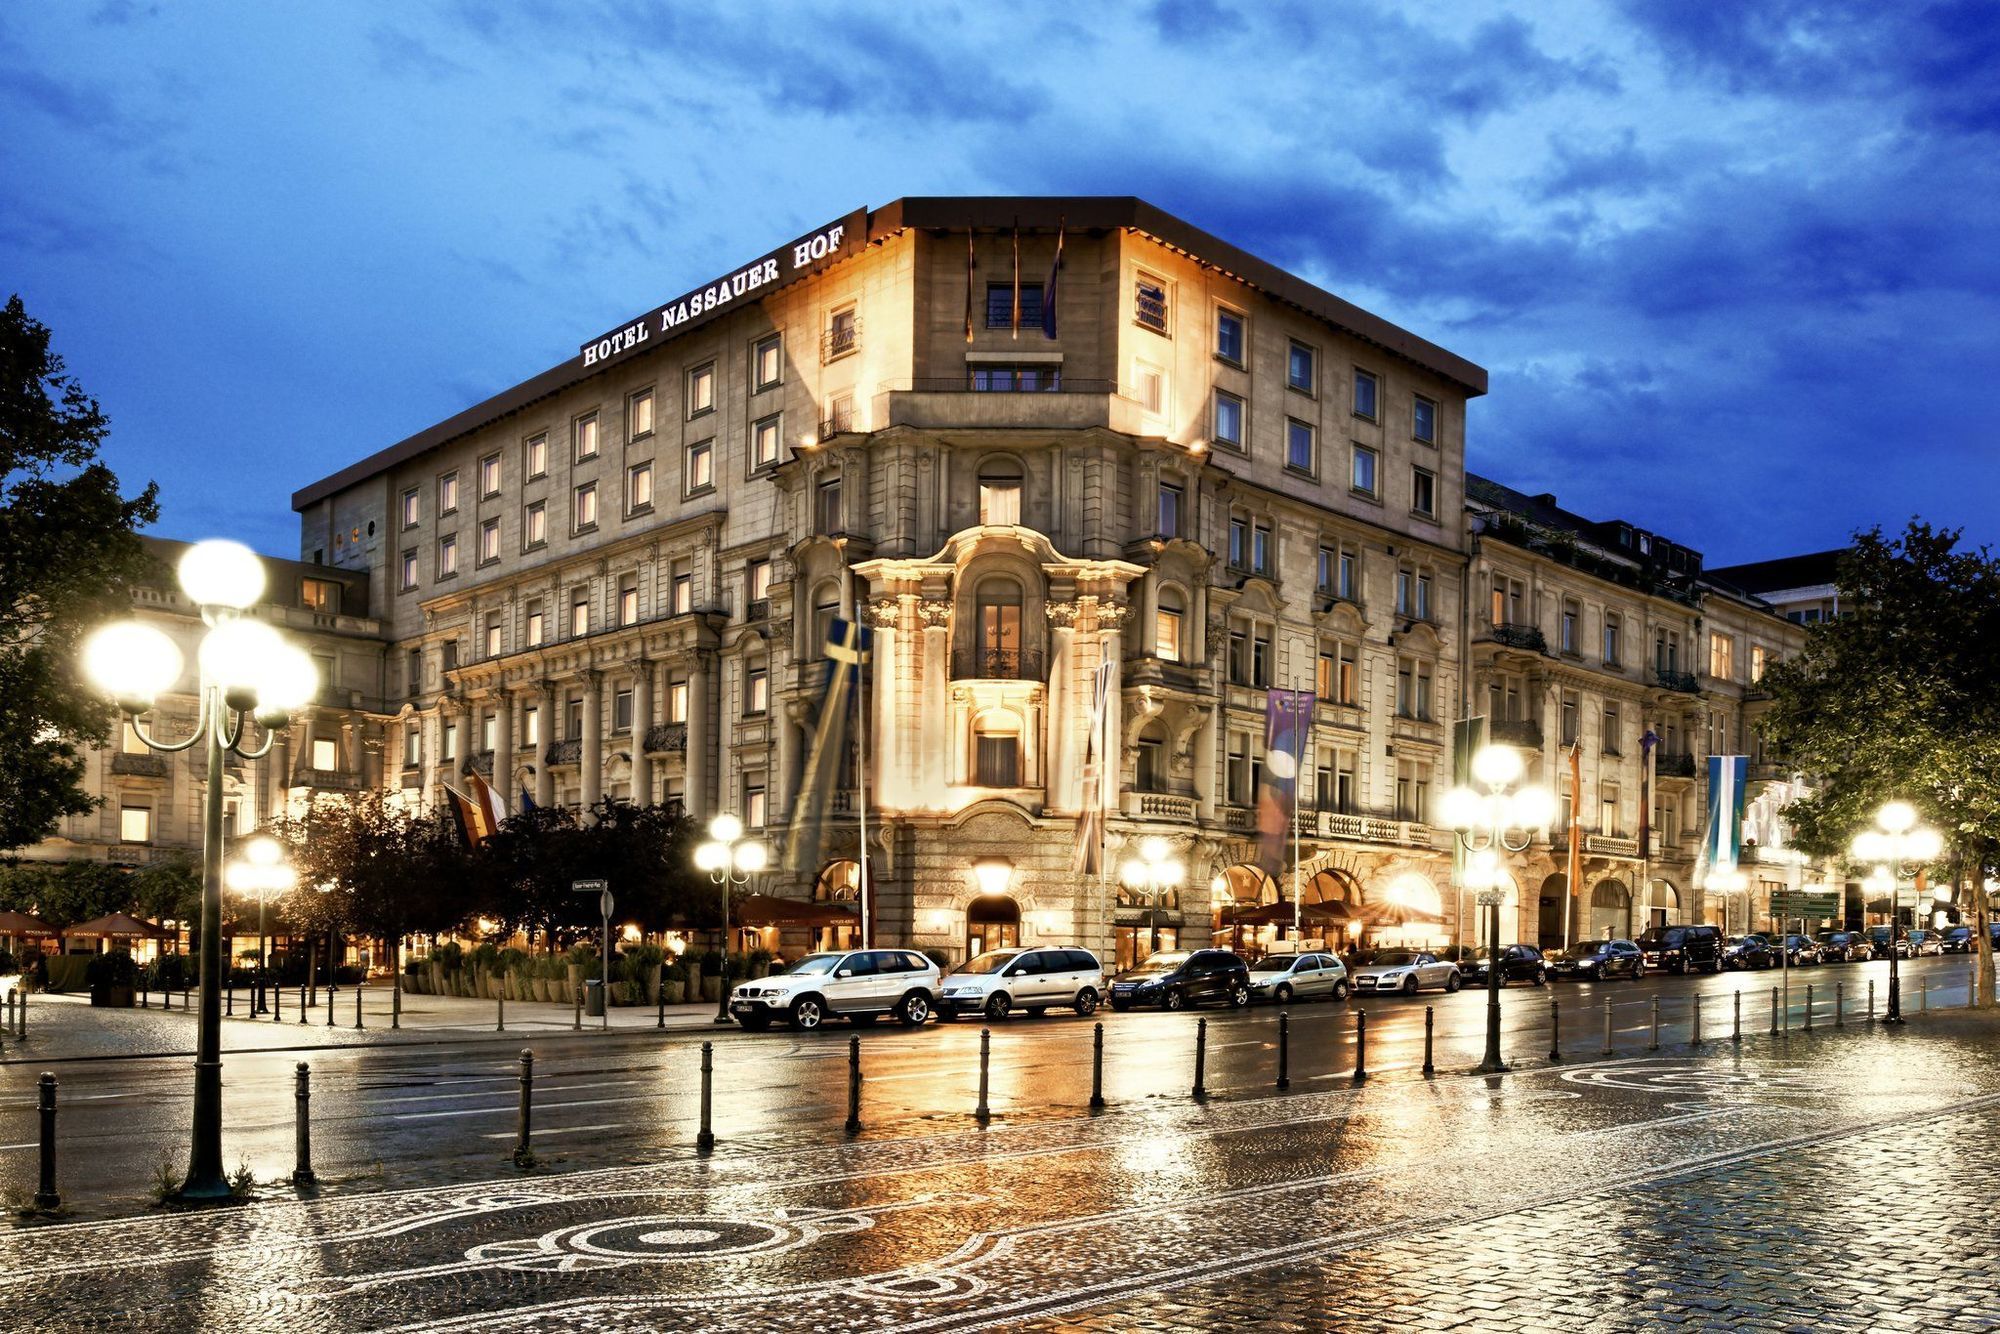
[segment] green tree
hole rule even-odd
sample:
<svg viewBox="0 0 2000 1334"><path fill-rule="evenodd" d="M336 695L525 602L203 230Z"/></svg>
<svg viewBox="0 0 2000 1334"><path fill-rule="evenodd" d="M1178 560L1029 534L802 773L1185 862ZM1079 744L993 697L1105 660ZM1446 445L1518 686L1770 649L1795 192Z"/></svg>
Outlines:
<svg viewBox="0 0 2000 1334"><path fill-rule="evenodd" d="M50 331L28 315L18 295L0 309L0 849L33 843L55 831L62 817L92 811L99 802L84 791L81 747L101 745L115 718L110 706L79 680L76 653L87 632L128 608L127 587L147 573L148 558L134 531L158 517L153 485L131 500L121 495L117 478L97 457L108 428L105 416L50 349Z"/></svg>
<svg viewBox="0 0 2000 1334"><path fill-rule="evenodd" d="M1760 723L1764 735L1786 762L1809 777L1812 793L1787 807L1801 849L1820 856L1843 856L1854 834L1870 826L1881 803L1899 797L1915 804L1946 839L1949 873L1975 923L1977 1004L1994 1004L1994 980L1984 884L2000 852L2000 563L1986 550L1961 547L1961 533L1913 521L1899 537L1886 539L1879 528L1858 534L1837 568L1842 617L1813 627L1801 655L1772 667L1761 682L1773 701Z"/></svg>
<svg viewBox="0 0 2000 1334"><path fill-rule="evenodd" d="M134 906L134 876L130 871L107 863L84 861L24 862L0 867L0 907L34 913L59 929L115 912L126 911Z"/></svg>
<svg viewBox="0 0 2000 1334"><path fill-rule="evenodd" d="M139 916L155 922L170 920L184 924L198 924L200 915L201 876L199 867L188 858L176 856L150 865L131 875L131 897Z"/></svg>

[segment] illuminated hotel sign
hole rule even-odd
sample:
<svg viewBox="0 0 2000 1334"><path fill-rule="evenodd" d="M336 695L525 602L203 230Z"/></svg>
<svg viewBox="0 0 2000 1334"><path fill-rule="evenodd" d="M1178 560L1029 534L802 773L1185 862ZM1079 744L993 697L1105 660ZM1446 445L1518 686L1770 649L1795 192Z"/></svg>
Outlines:
<svg viewBox="0 0 2000 1334"><path fill-rule="evenodd" d="M740 300L757 297L819 271L859 250L866 238L866 209L808 234L727 275L683 295L630 322L581 345L580 352L585 368L595 368L644 346L653 337L680 334L726 312Z"/></svg>

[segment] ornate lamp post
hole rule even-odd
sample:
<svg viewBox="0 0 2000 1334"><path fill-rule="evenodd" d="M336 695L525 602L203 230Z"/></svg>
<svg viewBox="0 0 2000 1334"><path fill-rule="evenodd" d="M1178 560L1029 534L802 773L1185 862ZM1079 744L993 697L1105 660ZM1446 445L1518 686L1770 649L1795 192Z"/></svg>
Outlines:
<svg viewBox="0 0 2000 1334"><path fill-rule="evenodd" d="M205 743L206 759L197 1054L189 1167L178 1195L191 1201L229 1197L221 1149L220 920L223 879L223 769L226 750L252 760L267 753L293 710L309 703L317 689L317 671L309 655L287 643L267 624L240 615L262 595L266 575L256 555L239 543L215 540L192 545L179 561L178 580L210 628L199 645L199 710L193 734L176 743L158 739L139 721L179 676L183 659L171 639L155 627L138 621L117 622L95 632L83 648L86 674L130 719L135 734L152 750L177 753ZM245 746L252 717L266 734L254 751Z"/></svg>
<svg viewBox="0 0 2000 1334"><path fill-rule="evenodd" d="M729 982L729 897L731 886L742 888L752 876L763 871L768 863L768 850L760 841L743 839L743 824L737 816L725 813L715 816L709 824L709 840L698 846L694 855L697 868L707 873L722 892L722 955L718 1009L714 1022L721 1025L731 1022L728 1012Z"/></svg>
<svg viewBox="0 0 2000 1334"><path fill-rule="evenodd" d="M1478 1069L1480 1073L1500 1073L1507 1069L1500 1049L1500 992L1503 982L1499 909L1507 898L1508 877L1501 853L1525 851L1539 830L1545 832L1555 812L1555 796L1543 787L1517 787L1523 771L1520 755L1508 746L1487 745L1472 755L1471 774L1484 791L1466 787L1453 788L1444 795L1440 816L1468 853L1464 872L1465 886L1478 891L1478 904L1488 910L1489 935L1488 996L1485 1055Z"/></svg>
<svg viewBox="0 0 2000 1334"><path fill-rule="evenodd" d="M257 1014L265 1012L266 958L266 908L268 895L286 893L297 885L297 873L283 861L283 848L274 838L259 835L242 848L242 860L228 865L225 878L229 888L241 894L256 894L258 906L258 955L257 982L251 1013Z"/></svg>
<svg viewBox="0 0 2000 1334"><path fill-rule="evenodd" d="M1147 895L1150 925L1149 954L1159 951L1159 909L1165 893L1180 886L1185 879L1185 868L1179 860L1171 856L1171 846L1164 837L1148 836L1139 841L1137 856L1126 861L1121 868L1121 879L1128 888Z"/></svg>
<svg viewBox="0 0 2000 1334"><path fill-rule="evenodd" d="M1891 896L1889 955L1890 969L1886 1023L1902 1024L1897 947L1900 908L1900 884L1905 877L1913 878L1925 863L1935 860L1942 852L1942 839L1936 831L1918 825L1918 812L1907 802L1891 801L1883 805L1876 815L1876 829L1863 831L1854 837L1850 850L1855 861L1875 865L1886 880Z"/></svg>

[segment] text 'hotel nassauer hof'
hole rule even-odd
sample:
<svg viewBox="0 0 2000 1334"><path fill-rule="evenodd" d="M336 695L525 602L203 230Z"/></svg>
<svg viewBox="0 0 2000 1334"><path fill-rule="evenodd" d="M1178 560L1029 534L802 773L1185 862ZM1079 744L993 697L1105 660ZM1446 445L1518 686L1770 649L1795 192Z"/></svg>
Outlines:
<svg viewBox="0 0 2000 1334"><path fill-rule="evenodd" d="M1127 961L1158 924L1165 944L1207 942L1220 904L1259 905L1292 893L1257 869L1254 804L1264 768L1267 689L1297 686L1319 696L1300 772L1297 824L1302 898L1366 905L1376 938L1455 934L1448 834L1427 822L1451 774L1451 719L1487 701L1465 674L1465 646L1530 618L1471 558L1465 490L1465 405L1487 387L1483 369L1132 198L910 198L845 217L586 343L569 361L297 493L305 557L371 576L370 600L391 642L385 783L430 801L463 769L486 771L510 801L680 800L697 819L730 810L777 842L794 807L833 618L857 619L875 633L867 697L868 857L878 939L965 952L1037 939L1080 943ZM1110 664L1106 753L1118 768L1102 878L1072 870L1095 683ZM761 892L795 898L850 898L859 841L852 788L838 792L820 871L766 876ZM1617 684L1635 744L1655 692L1642 664L1655 619L1646 594L1626 586L1634 674ZM1584 878L1622 881L1626 930L1642 927L1653 875L1607 835ZM1148 834L1167 838L1186 876L1157 895L1121 887L1116 870ZM1520 880L1531 897L1564 862L1545 849ZM1680 596L1676 629L1692 658L1700 619ZM1483 655L1494 672L1527 687L1519 655ZM1555 782L1555 739L1536 736L1545 781ZM1701 912L1682 876L1674 919ZM1676 721L1694 741L1694 711L1676 699ZM1541 581L1536 557L1503 577ZM1502 932L1536 931L1532 905ZM1554 657L1536 687L1571 676Z"/></svg>

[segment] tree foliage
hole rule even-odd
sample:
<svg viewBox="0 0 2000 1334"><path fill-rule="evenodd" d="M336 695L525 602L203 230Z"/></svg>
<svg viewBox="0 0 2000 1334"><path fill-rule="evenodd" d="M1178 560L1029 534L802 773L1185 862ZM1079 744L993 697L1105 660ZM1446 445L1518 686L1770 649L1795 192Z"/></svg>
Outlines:
<svg viewBox="0 0 2000 1334"><path fill-rule="evenodd" d="M0 867L0 908L32 913L59 929L115 912L126 911L134 905L135 876L127 869L106 863L79 860L60 862L20 862Z"/></svg>
<svg viewBox="0 0 2000 1334"><path fill-rule="evenodd" d="M110 707L79 680L76 652L88 631L126 610L128 585L147 574L147 557L134 532L158 516L151 484L136 499L122 497L116 476L97 457L108 428L106 418L51 350L49 330L29 316L17 295L0 308L0 849L33 843L54 832L63 817L93 810L97 802L83 790L84 762L79 748L100 745L114 720Z"/></svg>

